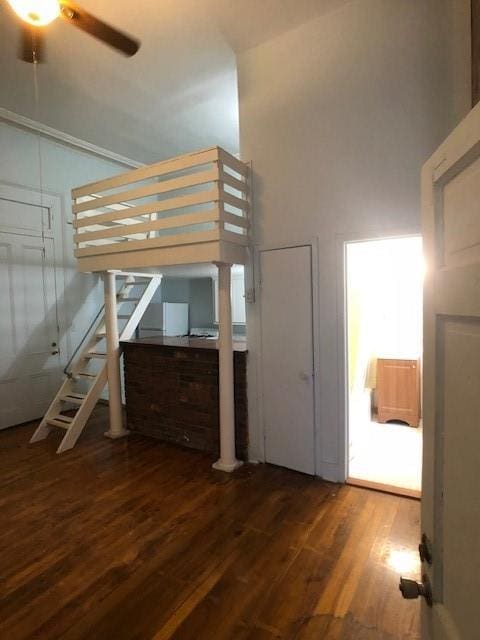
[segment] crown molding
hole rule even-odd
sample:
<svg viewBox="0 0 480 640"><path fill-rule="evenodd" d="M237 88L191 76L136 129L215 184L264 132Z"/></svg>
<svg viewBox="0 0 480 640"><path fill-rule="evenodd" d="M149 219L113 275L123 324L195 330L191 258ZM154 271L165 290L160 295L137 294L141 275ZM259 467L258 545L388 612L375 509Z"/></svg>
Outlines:
<svg viewBox="0 0 480 640"><path fill-rule="evenodd" d="M0 121L6 122L24 130L33 131L46 138L56 141L73 148L81 150L102 158L110 160L129 168L136 168L145 166L145 164L126 157L111 151L75 137L44 124L8 110L0 106Z"/></svg>

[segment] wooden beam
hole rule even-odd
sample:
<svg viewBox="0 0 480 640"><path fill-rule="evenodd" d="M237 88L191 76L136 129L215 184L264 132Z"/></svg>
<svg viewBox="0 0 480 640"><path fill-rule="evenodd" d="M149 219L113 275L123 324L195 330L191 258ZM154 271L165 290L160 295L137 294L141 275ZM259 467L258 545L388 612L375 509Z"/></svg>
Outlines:
<svg viewBox="0 0 480 640"><path fill-rule="evenodd" d="M471 41L472 85L472 108L480 101L480 0L471 0Z"/></svg>
<svg viewBox="0 0 480 640"><path fill-rule="evenodd" d="M233 349L231 299L231 264L217 263L218 271L219 325L218 354L219 368L219 400L220 458L213 464L213 468L219 470L230 473L237 469L243 463L236 458L235 439L235 419Z"/></svg>
<svg viewBox="0 0 480 640"><path fill-rule="evenodd" d="M86 256L90 256L115 253L121 253L138 250L171 246L176 246L186 244L195 244L213 241L218 241L220 238L220 232L218 228L213 230L201 231L151 238L140 240L133 240L120 243L115 243L84 248L75 250L74 255L78 258Z"/></svg>
<svg viewBox="0 0 480 640"><path fill-rule="evenodd" d="M184 188L215 182L219 180L219 173L217 169L215 169L185 176L161 182L157 182L125 191L117 192L113 194L73 205L73 213L76 214L84 211L95 210L113 204L122 204L127 201L139 199L145 197L152 196ZM131 210L128 217L132 216Z"/></svg>
<svg viewBox="0 0 480 640"><path fill-rule="evenodd" d="M121 224L95 231L74 234L74 240L76 243L87 242L92 240L108 238L125 237L135 234L145 234L151 231L174 229L186 226L214 222L220 220L220 213L218 209L214 209L210 211L172 216L151 221L141 222L128 226Z"/></svg>
<svg viewBox="0 0 480 640"><path fill-rule="evenodd" d="M105 313L105 323L107 350L107 375L109 399L109 430L104 434L113 439L115 439L126 436L129 432L124 428L123 419L121 389L120 352L117 310L116 276L114 272L107 272L103 273L104 285Z"/></svg>
<svg viewBox="0 0 480 640"><path fill-rule="evenodd" d="M220 232L221 240L227 241L231 243L239 244L241 245L248 246L249 242L249 239L247 235L244 235L222 229Z"/></svg>
<svg viewBox="0 0 480 640"><path fill-rule="evenodd" d="M237 197L224 191L221 195L221 201L224 203L241 210L248 212L250 208L248 201Z"/></svg>
<svg viewBox="0 0 480 640"><path fill-rule="evenodd" d="M221 214L221 219L225 222L232 225L242 228L247 229L251 226L247 218L224 211Z"/></svg>
<svg viewBox="0 0 480 640"><path fill-rule="evenodd" d="M90 183L72 190L72 195L73 199L94 193L113 189L122 186L147 179L157 177L196 166L216 161L218 158L218 147L208 149L204 150L160 162L115 176L111 178Z"/></svg>
<svg viewBox="0 0 480 640"><path fill-rule="evenodd" d="M153 247L149 249L144 248L140 250L124 252L117 251L117 253L78 258L77 265L78 270L82 272L94 272L112 269L128 270L149 267L156 265L159 270L164 266L210 262L218 261L222 256L222 242L214 241L197 244L167 247ZM244 253L240 253L233 262L237 264L243 264L247 261ZM234 245L244 252L245 248L238 245Z"/></svg>
<svg viewBox="0 0 480 640"><path fill-rule="evenodd" d="M229 167L237 173L245 177L247 176L248 172L248 166L243 162L221 148L217 148L219 160L225 165Z"/></svg>
<svg viewBox="0 0 480 640"><path fill-rule="evenodd" d="M215 189L158 201L152 202L121 210L93 215L86 215L74 219L73 224L74 228L88 227L94 224L99 224L131 218L146 214L157 213L164 211L174 210L199 204L213 203L219 201L220 197L220 192L217 186Z"/></svg>
<svg viewBox="0 0 480 640"><path fill-rule="evenodd" d="M220 170L220 180L226 184L243 193L248 193L248 182L239 180L232 175L225 172L226 171Z"/></svg>

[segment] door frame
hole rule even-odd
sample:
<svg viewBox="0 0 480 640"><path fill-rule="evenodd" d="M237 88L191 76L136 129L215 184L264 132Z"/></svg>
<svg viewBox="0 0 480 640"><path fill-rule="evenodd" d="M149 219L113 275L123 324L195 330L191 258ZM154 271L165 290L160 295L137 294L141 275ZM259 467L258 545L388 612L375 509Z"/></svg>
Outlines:
<svg viewBox="0 0 480 640"><path fill-rule="evenodd" d="M376 230L337 235L337 303L338 325L338 382L337 386L338 392L337 398L339 433L339 468L342 472L342 482L346 481L348 477L349 459L349 382L348 359L348 325L347 302L347 245L352 243L396 239L416 237L422 237L420 226L418 229L406 228L390 229L382 231Z"/></svg>
<svg viewBox="0 0 480 640"><path fill-rule="evenodd" d="M256 428L255 433L258 449L257 459L261 462L266 462L265 438L266 438L264 408L263 377L262 312L260 257L262 252L303 247L309 247L311 252L312 321L313 367L313 396L314 404L313 411L314 431L313 435L314 457L314 474L318 476L321 469L321 461L318 449L320 418L320 395L318 370L319 366L319 303L318 240L310 238L304 241L298 241L286 243L272 243L253 247L253 265L255 281L255 289L258 293L257 305L258 317L255 328L255 337L253 338L257 353L255 372L256 382L255 406L254 407Z"/></svg>
<svg viewBox="0 0 480 640"><path fill-rule="evenodd" d="M2 375L2 384L11 382L15 388L11 390L16 404L12 406L18 407L20 397L26 398L25 407L13 410L13 414L0 424L0 431L35 420L40 419L48 406L61 378L62 363L58 349L50 354L52 347L59 344L60 336L58 325L58 313L55 262L55 241L52 233L42 233L37 230L23 228L20 232L16 229L4 231L5 225L0 230L2 242L11 242L13 247L31 249L37 252L35 258L39 258L33 269L43 282L36 287L34 291L40 293L41 305L46 312L43 321L46 328L48 339L46 343L31 345L31 338L36 332L38 325L33 326L31 332L20 331L24 339L16 343L17 349L11 354L13 358ZM21 274L12 273L13 278L10 278L10 296L6 293L7 299L12 303L12 287L18 286L25 299L29 296L28 290L29 275L25 281ZM24 264L28 269L32 264L22 259L21 253L12 255L13 263L9 259L4 265L5 271L10 271L9 265L19 265L20 271ZM29 392L36 394L36 390L29 385L42 378L47 386L46 393L40 392L39 397L29 397ZM12 318L15 326L24 309L22 304L16 307L18 313ZM30 367L30 355L35 363L34 368ZM21 387L26 386L18 396L18 383ZM22 280L27 289L21 287ZM18 278L17 283L13 281Z"/></svg>
<svg viewBox="0 0 480 640"><path fill-rule="evenodd" d="M65 226L66 222L64 200L60 194L45 191L40 193L38 185L32 186L17 184L0 179L0 196L6 199L21 201L34 206L45 206L51 210L51 230L43 235L53 240L54 268L55 290L58 332L59 337L60 361L62 367L66 365L70 356L71 346L68 334L68 330L65 296L66 282L65 278L68 263L65 251ZM0 231L20 235L27 235L39 237L41 235L32 231L10 226L1 225Z"/></svg>

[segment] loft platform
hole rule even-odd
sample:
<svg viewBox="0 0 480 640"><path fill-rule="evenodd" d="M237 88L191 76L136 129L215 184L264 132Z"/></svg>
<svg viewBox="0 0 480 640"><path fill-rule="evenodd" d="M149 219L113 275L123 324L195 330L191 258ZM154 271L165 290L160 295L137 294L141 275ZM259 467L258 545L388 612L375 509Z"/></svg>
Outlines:
<svg viewBox="0 0 480 640"><path fill-rule="evenodd" d="M207 149L150 165L76 188L72 192L73 201L75 254L78 270L84 272L142 269L146 268L211 262L245 264L250 237L249 166L219 147Z"/></svg>
<svg viewBox="0 0 480 640"><path fill-rule="evenodd" d="M248 166L218 147L205 150L147 166L77 188L72 191L77 267L82 272L102 272L105 302L76 349L65 370L67 376L33 436L32 443L45 439L54 427L67 431L57 452L66 451L75 445L104 387L108 384L110 426L106 436L113 439L128 436L128 430L123 427L120 361L121 351L120 340L132 335L162 279L162 271L172 266L190 268L201 263L215 263L218 272L220 448L220 459L212 466L219 471L232 472L241 464L235 457L235 420L231 299L231 270L233 264L245 264L250 236ZM117 288L117 278L126 278L121 287Z"/></svg>

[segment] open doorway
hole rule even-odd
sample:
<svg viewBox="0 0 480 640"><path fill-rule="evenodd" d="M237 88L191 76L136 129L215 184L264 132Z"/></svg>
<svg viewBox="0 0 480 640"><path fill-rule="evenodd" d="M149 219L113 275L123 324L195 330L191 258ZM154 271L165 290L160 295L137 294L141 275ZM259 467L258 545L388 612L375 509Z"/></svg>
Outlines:
<svg viewBox="0 0 480 640"><path fill-rule="evenodd" d="M422 455L421 382L423 280L424 268L421 238L416 236L346 243L348 414L348 482L415 496L420 496Z"/></svg>

